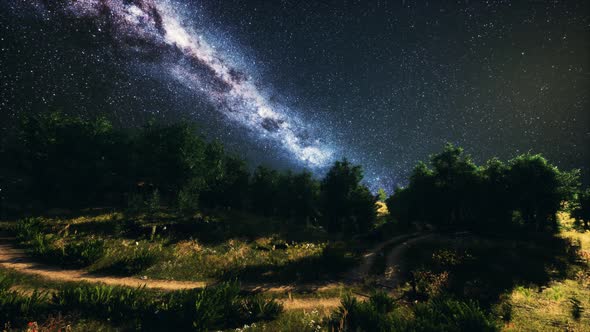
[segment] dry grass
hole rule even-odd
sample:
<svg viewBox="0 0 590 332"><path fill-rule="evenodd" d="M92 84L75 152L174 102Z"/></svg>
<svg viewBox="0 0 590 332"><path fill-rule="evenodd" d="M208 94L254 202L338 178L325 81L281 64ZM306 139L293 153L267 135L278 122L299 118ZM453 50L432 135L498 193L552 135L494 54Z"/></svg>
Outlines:
<svg viewBox="0 0 590 332"><path fill-rule="evenodd" d="M506 331L590 331L590 258L590 232L579 233L573 229L573 219L565 212L559 212L558 217L563 230L561 236L572 239L580 244L581 248L579 252L581 257L586 260L586 268L576 273L576 276L565 280L552 282L545 288L539 288L518 287L509 294L509 302L512 306L512 321L504 327ZM578 307L578 314L575 313Z"/></svg>

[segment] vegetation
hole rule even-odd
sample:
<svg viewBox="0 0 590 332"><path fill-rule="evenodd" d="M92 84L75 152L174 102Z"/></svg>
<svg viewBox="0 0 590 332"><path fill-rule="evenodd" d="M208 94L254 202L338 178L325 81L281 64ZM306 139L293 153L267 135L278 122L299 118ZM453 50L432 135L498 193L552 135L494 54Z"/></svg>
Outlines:
<svg viewBox="0 0 590 332"><path fill-rule="evenodd" d="M6 329L53 330L169 330L310 331L473 331L569 329L581 330L590 323L590 231L590 190L581 189L578 170L562 171L540 155L524 154L506 162L494 158L478 166L460 148L450 145L414 169L406 187L397 188L389 198L383 189L374 195L363 183L363 169L345 160L335 162L322 179L308 172L280 172L261 166L250 170L242 159L227 153L219 142L205 142L193 125L185 123L167 125L151 122L136 130L115 129L104 117L90 120L58 113L24 117L20 127L1 141L0 157L0 205L2 217L16 221L0 223L0 231L14 234L16 243L38 262L93 274L133 277L141 280L198 281L212 286L189 290L170 291L70 282L41 280L10 270L0 269L0 322ZM284 310L293 299L321 302L323 295L330 296L330 307ZM351 280L348 273L369 257L373 257L361 280ZM397 257L395 286L384 285L392 267L391 259ZM428 241L417 241L427 230ZM338 283L338 288L321 288Z"/></svg>
<svg viewBox="0 0 590 332"><path fill-rule="evenodd" d="M66 284L62 286L50 296L49 292L34 290L31 294L10 290L14 280L3 274L0 281L0 322L18 324L44 317L49 317L57 312L70 315L76 314L107 321L126 329L158 330L167 329L191 329L199 331L239 326L257 321L273 319L283 311L282 306L273 299L267 299L259 296L241 295L239 285L235 283L223 283L214 287L208 287L201 290L183 291L164 293L149 291L144 288L129 288L116 286L81 284Z"/></svg>
<svg viewBox="0 0 590 332"><path fill-rule="evenodd" d="M521 230L546 230L557 231L556 215L562 203L573 198L579 186L579 171L562 172L540 155L525 154L517 157L505 164L497 159L489 160L484 166L478 166L473 163L470 157L464 154L462 149L448 144L442 152L431 157L430 166L424 163L419 163L414 170L407 187L397 189L387 201L388 208L392 217L404 223L420 222L442 227L449 227L467 229L486 229L498 232Z"/></svg>

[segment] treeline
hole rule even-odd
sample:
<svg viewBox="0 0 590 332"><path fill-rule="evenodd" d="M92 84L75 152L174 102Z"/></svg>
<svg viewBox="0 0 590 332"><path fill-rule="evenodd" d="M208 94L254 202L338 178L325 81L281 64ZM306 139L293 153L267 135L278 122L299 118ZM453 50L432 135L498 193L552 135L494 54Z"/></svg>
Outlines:
<svg viewBox="0 0 590 332"><path fill-rule="evenodd" d="M387 199L387 205L392 217L404 223L422 222L440 227L483 228L499 231L520 228L535 230L557 230L556 212L563 208L569 208L576 217L588 219L587 213L588 205L587 198L588 192L580 192L579 169L567 172L561 171L539 154L523 154L505 163L497 159L488 160L484 165L477 166L459 147L447 144L442 152L431 157L429 164L421 162L413 170L407 187L397 189L392 196Z"/></svg>
<svg viewBox="0 0 590 332"><path fill-rule="evenodd" d="M194 124L184 123L165 125L153 121L136 130L115 129L104 117L89 120L58 113L48 113L24 117L12 135L4 137L0 150L0 157L4 161L0 167L1 205L4 214L46 210L50 208L62 208L71 209L103 206L145 208L164 206L189 214L205 209L240 209L267 216L277 216L294 220L303 224L312 223L323 225L330 231L355 233L364 232L371 228L375 219L375 198L361 182L363 177L361 168L344 160L335 163L324 179L318 180L309 173L279 172L263 167L250 171L243 160L226 152L220 143L207 141L198 135Z"/></svg>
<svg viewBox="0 0 590 332"><path fill-rule="evenodd" d="M164 124L151 122L136 130L115 129L104 117L89 120L58 113L47 113L23 117L19 127L3 137L0 147L0 207L4 215L41 211L56 207L71 209L103 206L148 209L165 206L189 215L197 211L217 209L231 209L247 211L260 215L282 217L299 223L321 225L329 232L364 233L374 228L376 218L375 197L363 183L363 169L344 160L336 162L321 180L308 173L279 172L261 166L251 172L242 159L227 153L219 142L206 142L191 123ZM478 167L459 147L447 145L442 152L431 157L429 164L421 162L415 167L405 188L398 188L386 201L392 219L401 224L425 223L438 227L506 229L507 225L539 230L556 230L556 213L565 201L576 218L588 226L590 203L590 191L580 191L579 170L563 172L539 155L523 154L506 163L493 159Z"/></svg>

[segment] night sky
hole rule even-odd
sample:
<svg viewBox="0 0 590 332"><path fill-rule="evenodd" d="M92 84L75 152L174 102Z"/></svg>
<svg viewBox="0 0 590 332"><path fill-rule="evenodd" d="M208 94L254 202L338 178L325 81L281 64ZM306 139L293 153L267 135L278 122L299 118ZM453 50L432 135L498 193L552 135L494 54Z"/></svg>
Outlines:
<svg viewBox="0 0 590 332"><path fill-rule="evenodd" d="M154 117L164 121L195 120L208 138L221 140L229 150L245 157L251 165L263 164L280 169L310 169L320 176L333 161L345 157L364 166L367 182L372 189L403 185L415 163L440 150L446 141L460 145L479 162L494 156L507 159L528 151L541 153L562 168L582 168L586 183L590 177L590 1L255 1L235 0L201 1L142 0L0 1L0 118L2 130L10 130L19 113L58 110L84 115L104 114L120 126L137 126Z"/></svg>

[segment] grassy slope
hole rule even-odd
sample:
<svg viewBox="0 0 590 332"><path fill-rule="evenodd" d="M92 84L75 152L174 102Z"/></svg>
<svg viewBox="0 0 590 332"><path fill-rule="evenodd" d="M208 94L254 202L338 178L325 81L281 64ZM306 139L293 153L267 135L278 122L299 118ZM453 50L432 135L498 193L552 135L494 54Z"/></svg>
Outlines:
<svg viewBox="0 0 590 332"><path fill-rule="evenodd" d="M507 300L512 306L512 321L506 325L505 330L514 331L590 331L590 231L581 233L571 229L572 222L566 214L560 214L562 229L561 236L579 242L581 246L580 253L582 257L581 263L585 265L585 269L581 268L562 280L554 280L544 287L529 287L521 285L510 292ZM576 313L576 307L580 308L581 312Z"/></svg>
<svg viewBox="0 0 590 332"><path fill-rule="evenodd" d="M590 331L590 232L578 233L571 228L572 221L560 214L562 229L560 237L579 241L580 250L576 253L582 257L576 264L564 266L566 257L561 257L551 250L518 240L496 240L476 241L477 246L471 248L469 253L486 258L476 272L475 279L482 279L477 275L508 275L510 279L500 279L502 287L494 288L485 295L486 284L479 289L470 289L475 297L492 298L490 308L499 316L507 316L503 329L507 331ZM286 238L275 230L262 232L260 237L232 237L224 241L208 241L195 238L173 239L163 231L164 225L172 225L164 216L159 222L152 220L140 220L141 231L134 237L113 227L113 223L122 223L123 216L116 213L65 219L53 219L48 222L48 230L59 244L59 238L71 238L81 242L89 237L99 236L105 240L107 248L106 255L88 268L100 271L101 264L108 266L109 260L128 255L145 246L147 251L156 252L154 264L134 274L183 279L223 277L225 272L250 266L262 266L269 271L278 271L295 262L319 255L328 241L320 236L285 247ZM328 308L314 310L298 309L294 308L284 313L275 321L258 323L243 330L319 331L326 328L319 322L330 313ZM426 244L410 252L410 268L428 267L435 252L447 264L453 264L455 258L444 256L444 250L457 246L443 241L437 244ZM342 295L352 289L344 287L334 290L298 293L283 292L276 294L281 298L294 298L293 303L311 298L327 299ZM95 330L111 330L110 324L76 317L54 317L55 321L66 323L75 322L73 330L85 330L90 326ZM60 284L32 277L22 276L10 271L0 271L19 280L19 285L25 289L39 288L50 289L56 288ZM541 274L548 279L533 280L534 274ZM252 269L249 275L255 275L261 269ZM187 261L170 265L169 261ZM155 224L156 230L153 237L151 230ZM380 269L381 264L372 269ZM505 308L510 308L508 316ZM504 286L504 291L497 291Z"/></svg>

